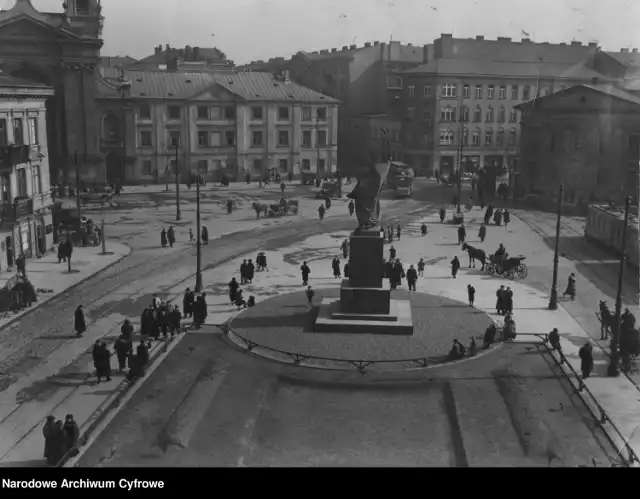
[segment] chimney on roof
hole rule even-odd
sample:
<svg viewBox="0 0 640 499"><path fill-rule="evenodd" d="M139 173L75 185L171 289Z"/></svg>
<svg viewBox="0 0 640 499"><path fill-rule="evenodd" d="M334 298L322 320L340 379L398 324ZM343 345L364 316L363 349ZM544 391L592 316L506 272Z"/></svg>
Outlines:
<svg viewBox="0 0 640 499"><path fill-rule="evenodd" d="M412 43L408 43L407 45L408 47L412 47Z"/></svg>
<svg viewBox="0 0 640 499"><path fill-rule="evenodd" d="M479 41L484 41L484 36L480 35L478 35L477 37L476 35L476 40Z"/></svg>
<svg viewBox="0 0 640 499"><path fill-rule="evenodd" d="M191 55L192 51L191 50L191 46L187 45L186 44L184 51L185 60L188 61L192 60L191 59Z"/></svg>
<svg viewBox="0 0 640 499"><path fill-rule="evenodd" d="M366 47L371 47L371 43L369 42L367 42L363 45Z"/></svg>
<svg viewBox="0 0 640 499"><path fill-rule="evenodd" d="M522 43L530 43L531 41L531 39L529 38L524 38L520 41L522 41Z"/></svg>
<svg viewBox="0 0 640 499"><path fill-rule="evenodd" d="M357 47L357 45L353 44L355 45L350 45L349 49L351 50L355 50Z"/></svg>
<svg viewBox="0 0 640 499"><path fill-rule="evenodd" d="M593 48L597 47L597 42L590 42L588 45L588 47Z"/></svg>
<svg viewBox="0 0 640 499"><path fill-rule="evenodd" d="M159 45L154 47L154 54L156 55L162 52L162 45Z"/></svg>
<svg viewBox="0 0 640 499"><path fill-rule="evenodd" d="M374 46L378 46L380 43L379 41L375 41L373 42Z"/></svg>
<svg viewBox="0 0 640 499"><path fill-rule="evenodd" d="M621 51L621 53L628 53L629 51L629 49L627 48L622 48Z"/></svg>
<svg viewBox="0 0 640 499"><path fill-rule="evenodd" d="M165 49L166 47L166 51L170 51L171 48L169 44L167 42Z"/></svg>
<svg viewBox="0 0 640 499"><path fill-rule="evenodd" d="M343 46L342 49L342 51L346 51L348 50L348 46Z"/></svg>
<svg viewBox="0 0 640 499"><path fill-rule="evenodd" d="M582 46L582 43L579 41L572 41L571 44L571 46Z"/></svg>
<svg viewBox="0 0 640 499"><path fill-rule="evenodd" d="M193 48L194 61L195 60L200 60L200 48L197 46Z"/></svg>
<svg viewBox="0 0 640 499"><path fill-rule="evenodd" d="M331 51L333 53L337 52L337 48L332 48Z"/></svg>
<svg viewBox="0 0 640 499"><path fill-rule="evenodd" d="M511 38L509 37L498 37L497 40L499 42L511 42Z"/></svg>

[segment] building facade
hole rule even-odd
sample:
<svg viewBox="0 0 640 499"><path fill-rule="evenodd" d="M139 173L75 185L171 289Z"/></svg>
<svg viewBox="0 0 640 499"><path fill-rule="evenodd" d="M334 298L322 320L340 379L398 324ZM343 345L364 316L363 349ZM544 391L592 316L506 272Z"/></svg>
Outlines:
<svg viewBox="0 0 640 499"><path fill-rule="evenodd" d="M119 67L133 71L154 71L158 70L181 71L203 71L207 72L216 71L229 71L234 69L234 65L233 61L227 59L226 55L220 50L214 47L210 48L194 46L186 46L183 48L175 48L167 44L163 49L162 45L154 47L154 54L134 62Z"/></svg>
<svg viewBox="0 0 640 499"><path fill-rule="evenodd" d="M26 258L40 257L53 247L53 225L51 209L53 205L50 190L48 150L47 146L46 103L54 94L54 90L44 85L0 75L0 272L14 267L16 257L22 255Z"/></svg>
<svg viewBox="0 0 640 499"><path fill-rule="evenodd" d="M524 113L521 143L522 162L518 182L521 191L550 197L558 192L559 183L564 183L565 201L572 203L613 200L619 203L626 196L632 196L637 204L638 167L640 159L640 99L611 85L580 85L519 106Z"/></svg>
<svg viewBox="0 0 640 499"><path fill-rule="evenodd" d="M95 124L95 91L94 79L95 67L99 62L100 50L103 43L101 38L103 19L99 0L66 0L61 13L45 13L37 11L29 0L17 0L12 8L0 12L0 63L3 73L44 84L55 89L47 104L47 137L49 148L49 161L55 182L64 182L74 178L74 156L78 154L86 170L94 170L97 174L103 166L104 158L98 154L98 130Z"/></svg>
<svg viewBox="0 0 640 499"><path fill-rule="evenodd" d="M286 74L277 75L250 72L232 73L208 73L112 71L105 71L97 82L101 150L105 154L107 167L104 181L108 183L143 184L173 182L177 171L182 181L187 181L192 174L199 174L212 181L220 181L224 175L230 180L244 180L248 174L254 180L278 175L299 179L302 173L312 173L320 177L335 174L337 167L337 141L338 101L291 82Z"/></svg>

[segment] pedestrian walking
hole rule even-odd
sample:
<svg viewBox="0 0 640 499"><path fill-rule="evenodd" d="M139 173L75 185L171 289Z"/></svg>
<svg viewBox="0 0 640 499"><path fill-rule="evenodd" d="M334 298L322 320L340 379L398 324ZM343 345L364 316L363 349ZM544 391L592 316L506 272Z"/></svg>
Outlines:
<svg viewBox="0 0 640 499"><path fill-rule="evenodd" d="M505 227L506 229L510 221L510 212L505 208L503 211L503 219Z"/></svg>
<svg viewBox="0 0 640 499"><path fill-rule="evenodd" d="M391 261L396 259L396 255L397 253L395 248L392 243L392 245L389 249L389 253Z"/></svg>
<svg viewBox="0 0 640 499"><path fill-rule="evenodd" d="M302 277L302 284L305 286L309 285L308 284L309 276L311 272L310 268L305 260L300 268Z"/></svg>
<svg viewBox="0 0 640 499"><path fill-rule="evenodd" d="M349 264L347 261L344 265L343 273L345 278L349 279Z"/></svg>
<svg viewBox="0 0 640 499"><path fill-rule="evenodd" d="M240 267L240 274L241 280L240 285L245 285L247 281L246 274L247 276L247 261L248 260L244 259L241 264Z"/></svg>
<svg viewBox="0 0 640 499"><path fill-rule="evenodd" d="M329 195L325 196L325 204L326 210L330 209L332 204L331 199Z"/></svg>
<svg viewBox="0 0 640 499"><path fill-rule="evenodd" d="M581 360L581 368L583 379L589 378L592 371L594 363L593 358L593 347L590 341L589 341L580 348L579 352L579 356Z"/></svg>
<svg viewBox="0 0 640 499"><path fill-rule="evenodd" d="M324 218L326 210L323 204L318 207L318 212L320 221L322 222Z"/></svg>
<svg viewBox="0 0 640 499"><path fill-rule="evenodd" d="M235 277L234 276L228 284L229 290L229 296L230 302L232 306L235 305L236 295L237 292L240 286L237 281Z"/></svg>
<svg viewBox="0 0 640 499"><path fill-rule="evenodd" d="M280 189L282 193L284 193L286 185L285 184L283 180L280 185Z"/></svg>
<svg viewBox="0 0 640 499"><path fill-rule="evenodd" d="M252 281L255 275L255 266L253 263L252 259L249 259L246 265L246 281L250 284L252 284Z"/></svg>
<svg viewBox="0 0 640 499"><path fill-rule="evenodd" d="M427 235L428 231L427 226L425 223L422 223L421 226L421 233L423 237Z"/></svg>
<svg viewBox="0 0 640 499"><path fill-rule="evenodd" d="M495 225L500 226L501 226L502 220L502 213L500 209L499 209L497 210L496 210L493 217Z"/></svg>
<svg viewBox="0 0 640 499"><path fill-rule="evenodd" d="M195 297L194 293L189 289L191 288L186 288L185 293L183 297L183 310L184 318L190 317L189 318L193 317L193 306L195 301Z"/></svg>
<svg viewBox="0 0 640 499"><path fill-rule="evenodd" d="M355 209L355 205L354 200L350 200L348 204L348 208L350 216L353 216Z"/></svg>
<svg viewBox="0 0 640 499"><path fill-rule="evenodd" d="M189 232L189 240L190 244L193 244L195 240L194 233L193 235L193 231L190 227Z"/></svg>
<svg viewBox="0 0 640 499"><path fill-rule="evenodd" d="M63 423L61 420L57 420L51 427L49 431L48 458L48 463L53 466L57 465L62 459L65 453L65 435L63 427Z"/></svg>
<svg viewBox="0 0 640 499"><path fill-rule="evenodd" d="M149 360L149 345L143 340L141 340L139 345L137 346L136 350L136 354L143 366L147 364Z"/></svg>
<svg viewBox="0 0 640 499"><path fill-rule="evenodd" d="M477 354L477 345L474 337L471 337L471 339L468 351L469 351L469 356L472 357L476 356Z"/></svg>
<svg viewBox="0 0 640 499"><path fill-rule="evenodd" d="M464 224L462 224L458 227L457 231L458 235L458 244L462 244L465 242L466 234L466 230Z"/></svg>
<svg viewBox="0 0 640 499"><path fill-rule="evenodd" d="M51 415L47 416L47 417L44 425L42 431L45 443L44 446L44 458L48 460L50 452L50 441L51 433L52 429L55 424L55 417Z"/></svg>
<svg viewBox="0 0 640 499"><path fill-rule="evenodd" d="M161 231L161 244L162 248L166 248L167 244L167 233L164 227L163 227Z"/></svg>
<svg viewBox="0 0 640 499"><path fill-rule="evenodd" d="M125 335L120 335L116 341L114 347L116 354L118 362L118 368L120 373L124 371L127 363L127 359L129 355L132 351L132 347L130 342L126 340Z"/></svg>
<svg viewBox="0 0 640 499"><path fill-rule="evenodd" d="M455 279L460 268L460 262L457 256L454 256L454 257L451 262L451 274L454 279Z"/></svg>
<svg viewBox="0 0 640 499"><path fill-rule="evenodd" d="M67 414L63 425L63 429L65 444L65 454L70 453L76 446L78 442L80 434L80 429L72 414Z"/></svg>
<svg viewBox="0 0 640 499"><path fill-rule="evenodd" d="M206 226L204 225L202 225L201 230L201 238L202 242L204 245L208 245L209 238L208 234L208 230Z"/></svg>
<svg viewBox="0 0 640 499"><path fill-rule="evenodd" d="M313 297L315 296L315 292L310 285L307 289L306 291L307 301L309 306L313 306Z"/></svg>
<svg viewBox="0 0 640 499"><path fill-rule="evenodd" d="M475 299L475 295L476 291L474 287L470 284L467 285L468 299L469 305L470 307L474 307Z"/></svg>
<svg viewBox="0 0 640 499"><path fill-rule="evenodd" d="M387 229L387 236L389 243L392 243L394 239L394 235L391 227L390 225Z"/></svg>
<svg viewBox="0 0 640 499"><path fill-rule="evenodd" d="M501 285L499 289L496 292L496 313L499 315L504 315L505 309L504 303L505 301L505 291L504 285Z"/></svg>
<svg viewBox="0 0 640 499"><path fill-rule="evenodd" d="M510 287L509 288L508 286L504 292L504 310L506 314L512 314L513 312L513 292Z"/></svg>
<svg viewBox="0 0 640 499"><path fill-rule="evenodd" d="M206 321L208 314L206 299L206 293L202 293L196 300L194 308L194 322L196 329L199 329ZM236 301L238 301L240 297L236 296ZM237 291L240 293L240 290Z"/></svg>
<svg viewBox="0 0 640 499"><path fill-rule="evenodd" d="M96 359L97 381L98 385L104 377L107 382L111 381L111 354L107 348L106 343L100 341L96 354Z"/></svg>
<svg viewBox="0 0 640 499"><path fill-rule="evenodd" d="M333 259L332 264L333 274L334 278L340 278L341 276L341 267L340 258L337 256Z"/></svg>
<svg viewBox="0 0 640 499"><path fill-rule="evenodd" d="M466 211L469 212L473 207L473 198L471 197L470 196L466 204Z"/></svg>
<svg viewBox="0 0 640 499"><path fill-rule="evenodd" d="M350 248L350 244L349 239L345 239L341 245L341 249L343 254L343 258L345 258L345 259L349 257Z"/></svg>
<svg viewBox="0 0 640 499"><path fill-rule="evenodd" d="M408 282L409 291L416 291L416 283L418 279L418 273L415 268L413 264L412 263L406 273L407 282Z"/></svg>
<svg viewBox="0 0 640 499"><path fill-rule="evenodd" d="M422 257L420 259L417 265L418 273L419 276L422 277L424 276L424 272L426 264L425 263Z"/></svg>
<svg viewBox="0 0 640 499"><path fill-rule="evenodd" d="M172 248L176 240L174 229L172 226L170 226L167 232L167 239L170 247Z"/></svg>
<svg viewBox="0 0 640 499"><path fill-rule="evenodd" d="M86 323L82 304L81 306L80 304L75 311L74 316L74 329L78 337L82 336L86 329Z"/></svg>
<svg viewBox="0 0 640 499"><path fill-rule="evenodd" d="M487 225L489 224L491 219L493 215L493 206L491 205L490 204L487 208L486 212L485 210L484 220L484 224Z"/></svg>
<svg viewBox="0 0 640 499"><path fill-rule="evenodd" d="M548 340L553 350L560 352L562 351L562 349L560 343L560 338L559 333L557 328L554 328L548 335Z"/></svg>
<svg viewBox="0 0 640 499"><path fill-rule="evenodd" d="M396 232L396 237L399 242L401 238L401 226L399 225L397 225Z"/></svg>
<svg viewBox="0 0 640 499"><path fill-rule="evenodd" d="M479 229L478 236L481 242L485 242L484 241L486 237L486 225L484 224L482 224Z"/></svg>
<svg viewBox="0 0 640 499"><path fill-rule="evenodd" d="M441 223L445 223L444 222L446 215L446 211L443 206L439 211L439 215Z"/></svg>
<svg viewBox="0 0 640 499"><path fill-rule="evenodd" d="M567 286L563 294L563 298L569 295L572 301L575 301L576 291L576 283L575 274L571 273L568 279Z"/></svg>

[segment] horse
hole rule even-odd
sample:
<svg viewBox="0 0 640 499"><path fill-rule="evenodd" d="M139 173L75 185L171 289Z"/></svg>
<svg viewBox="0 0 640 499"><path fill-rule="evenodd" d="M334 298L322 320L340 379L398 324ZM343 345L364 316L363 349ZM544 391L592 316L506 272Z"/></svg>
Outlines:
<svg viewBox="0 0 640 499"><path fill-rule="evenodd" d="M268 213L269 208L267 204L262 204L255 202L254 202L252 206L254 210L256 213L258 219L260 218L260 214L262 213L266 216Z"/></svg>
<svg viewBox="0 0 640 499"><path fill-rule="evenodd" d="M462 250L468 252L469 260L469 268L474 267L475 269L475 260L479 260L481 262L482 266L481 270L483 271L486 263L486 254L484 250L476 248L465 243L462 246Z"/></svg>

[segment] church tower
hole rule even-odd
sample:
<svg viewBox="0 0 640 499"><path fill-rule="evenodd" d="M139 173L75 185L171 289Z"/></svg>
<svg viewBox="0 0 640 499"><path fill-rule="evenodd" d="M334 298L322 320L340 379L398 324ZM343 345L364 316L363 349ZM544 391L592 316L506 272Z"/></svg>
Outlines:
<svg viewBox="0 0 640 499"><path fill-rule="evenodd" d="M102 9L100 0L66 0L63 4L64 14L66 18L68 25L67 29L76 34L89 38L101 38L104 19L102 15Z"/></svg>

